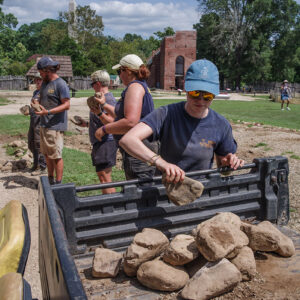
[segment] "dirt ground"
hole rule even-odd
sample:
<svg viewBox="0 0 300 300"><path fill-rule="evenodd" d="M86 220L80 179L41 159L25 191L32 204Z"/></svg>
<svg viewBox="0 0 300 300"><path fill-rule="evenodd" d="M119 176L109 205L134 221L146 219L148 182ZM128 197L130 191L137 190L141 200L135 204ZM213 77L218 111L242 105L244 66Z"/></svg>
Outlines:
<svg viewBox="0 0 300 300"><path fill-rule="evenodd" d="M234 136L238 143L238 155L249 164L255 158L280 155L288 156L289 160L289 187L291 212L288 227L295 230L300 233L300 142L300 131L279 128L268 126L261 124L239 124L232 124L233 128ZM38 262L38 194L37 187L39 178L31 176L29 172L4 173L0 171L0 209L11 200L16 199L22 201L28 211L31 233L31 247L24 278L30 283L32 291L33 298L42 299ZM241 284L232 292L217 299L300 299L300 280L297 276L297 282L293 281L293 278L287 278L276 269L272 263L268 265L262 263L263 259L257 259L258 270L265 270L264 274L269 274L263 276L259 273L251 282ZM79 134L65 137L65 146L78 149L89 152L90 148L87 131L77 128L69 121L69 130ZM69 116L79 115L88 118L88 109L85 103L85 99L77 98L71 102L72 104ZM0 107L0 114L13 114L17 113L20 106L28 103L28 99L27 94L16 98L14 104ZM5 153L4 145L11 141L17 139L7 136L0 136L0 160L12 160ZM171 299L171 297L164 296L160 299ZM300 273L300 265L296 272Z"/></svg>

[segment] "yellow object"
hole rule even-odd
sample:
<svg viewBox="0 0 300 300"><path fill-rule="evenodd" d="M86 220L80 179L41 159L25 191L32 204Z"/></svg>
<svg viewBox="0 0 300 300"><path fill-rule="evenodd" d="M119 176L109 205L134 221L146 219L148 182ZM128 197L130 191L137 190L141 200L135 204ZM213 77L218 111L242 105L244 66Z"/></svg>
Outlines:
<svg viewBox="0 0 300 300"><path fill-rule="evenodd" d="M18 300L23 299L23 282L22 275L19 273L9 273L7 274L6 274L0 278L0 300Z"/></svg>
<svg viewBox="0 0 300 300"><path fill-rule="evenodd" d="M21 202L16 200L11 200L5 207L0 210L0 277L7 273L12 272L17 272L21 256L24 243L25 235L25 227L22 214L22 206Z"/></svg>
<svg viewBox="0 0 300 300"><path fill-rule="evenodd" d="M215 96L211 93L202 91L188 91L188 95L195 99L200 97L201 95L205 101L212 101L214 97Z"/></svg>

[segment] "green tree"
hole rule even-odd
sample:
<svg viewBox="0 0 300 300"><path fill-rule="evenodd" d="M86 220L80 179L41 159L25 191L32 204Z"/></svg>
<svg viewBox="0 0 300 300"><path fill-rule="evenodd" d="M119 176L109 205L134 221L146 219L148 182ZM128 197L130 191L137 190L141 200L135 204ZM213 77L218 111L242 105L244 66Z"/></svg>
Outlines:
<svg viewBox="0 0 300 300"><path fill-rule="evenodd" d="M293 13L297 13L298 8L298 14L297 21L295 26L287 27L282 24L281 30L277 32L277 37L274 41L272 60L272 73L273 79L280 82L285 79L292 81L300 82L300 21L299 10L300 6L293 9Z"/></svg>
<svg viewBox="0 0 300 300"><path fill-rule="evenodd" d="M173 28L169 26L163 29L165 30L163 32L159 31L158 31L153 34L157 36L159 40L161 40L165 37L167 36L171 36L175 34L175 32Z"/></svg>
<svg viewBox="0 0 300 300"><path fill-rule="evenodd" d="M214 60L223 75L234 83L234 85L239 87L243 77L252 82L271 79L271 69L272 45L278 38L284 28L291 28L294 24L297 13L297 3L292 0L254 0L250 1L244 0L197 0L199 4L199 10L202 14L200 21L194 28L197 29L198 39L198 57L202 57L204 51L206 58ZM204 49L204 40L209 50Z"/></svg>
<svg viewBox="0 0 300 300"><path fill-rule="evenodd" d="M43 39L42 34L46 34L44 29L49 26L53 26L51 27L54 28L55 24L60 24L62 23L57 20L51 19L45 19L40 22L32 23L29 25L25 24L21 26L20 27L17 32L17 37L20 42L25 46L29 53L29 55L32 55L38 53L43 53L45 48L48 48L43 43L47 43L47 39ZM54 34L55 36L55 32L50 32L51 36ZM57 25L58 27L63 25Z"/></svg>
<svg viewBox="0 0 300 300"><path fill-rule="evenodd" d="M57 44L59 43L67 37L68 33L66 24L63 22L52 22L45 26L43 27L39 38L41 44L40 48L42 53L49 54L56 54L57 48Z"/></svg>
<svg viewBox="0 0 300 300"><path fill-rule="evenodd" d="M73 30L77 37L78 43L82 45L84 50L88 50L93 47L93 45L97 42L98 38L102 36L102 34L104 27L102 20L102 17L97 15L95 10L93 10L88 6L77 6L76 11L76 20L73 13L65 12L59 14L59 19L64 22L68 24L72 24Z"/></svg>

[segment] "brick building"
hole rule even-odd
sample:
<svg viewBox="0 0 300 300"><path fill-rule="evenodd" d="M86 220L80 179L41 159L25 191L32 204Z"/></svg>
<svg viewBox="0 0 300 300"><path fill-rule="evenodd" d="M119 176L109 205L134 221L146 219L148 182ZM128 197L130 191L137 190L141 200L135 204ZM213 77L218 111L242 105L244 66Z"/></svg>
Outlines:
<svg viewBox="0 0 300 300"><path fill-rule="evenodd" d="M160 48L153 52L151 57L147 63L151 73L148 82L149 87L153 87L167 90L174 89L183 89L184 85L184 76L191 63L196 60L196 31L178 31L172 36L167 36L162 40Z"/></svg>

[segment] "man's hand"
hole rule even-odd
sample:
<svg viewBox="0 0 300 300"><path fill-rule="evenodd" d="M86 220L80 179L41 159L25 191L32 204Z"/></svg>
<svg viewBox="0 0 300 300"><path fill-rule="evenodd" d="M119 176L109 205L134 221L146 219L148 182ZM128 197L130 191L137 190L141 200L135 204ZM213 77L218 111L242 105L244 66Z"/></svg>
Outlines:
<svg viewBox="0 0 300 300"><path fill-rule="evenodd" d="M43 106L39 104L39 106L41 110L40 111L36 111L35 109L35 114L40 115L40 116L43 115L48 115L48 110L43 107Z"/></svg>
<svg viewBox="0 0 300 300"><path fill-rule="evenodd" d="M185 176L185 172L182 169L175 165L167 162L160 157L160 158L155 161L155 165L163 174L164 172L166 176L165 178L166 182L170 183L172 182L176 183L180 181L182 182L183 181Z"/></svg>
<svg viewBox="0 0 300 300"><path fill-rule="evenodd" d="M101 92L101 97L99 97L100 95L99 93L96 93L94 97L97 102L101 105L103 105L106 101L104 94L102 93Z"/></svg>
<svg viewBox="0 0 300 300"><path fill-rule="evenodd" d="M97 115L103 110L99 107L98 109L94 108L89 109L92 110L90 111Z"/></svg>
<svg viewBox="0 0 300 300"><path fill-rule="evenodd" d="M220 162L222 164L217 166L219 167L223 167L227 166L235 170L239 167L242 167L244 164L244 160L238 158L235 154L230 153L225 156L219 156Z"/></svg>

